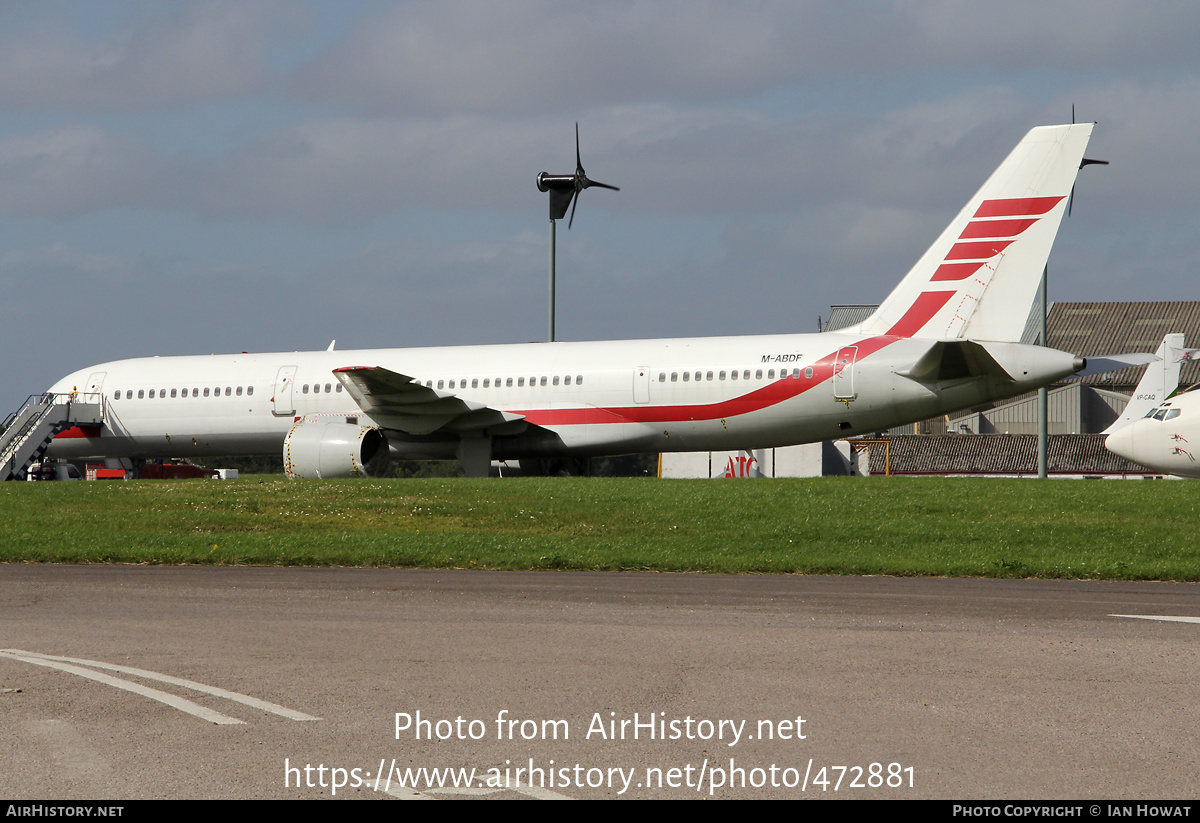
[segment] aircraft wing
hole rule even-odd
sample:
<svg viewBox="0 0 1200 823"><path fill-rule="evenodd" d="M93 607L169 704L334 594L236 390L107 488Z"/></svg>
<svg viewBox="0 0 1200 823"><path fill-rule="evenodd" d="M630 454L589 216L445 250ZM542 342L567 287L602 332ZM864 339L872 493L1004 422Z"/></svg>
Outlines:
<svg viewBox="0 0 1200 823"><path fill-rule="evenodd" d="M483 404L430 388L408 376L380 367L359 366L335 369L333 373L362 410L381 426L414 435L425 435L440 431L463 432L488 429L496 433L513 433L527 426L523 416L491 408ZM502 432L493 431L501 425L506 429Z"/></svg>

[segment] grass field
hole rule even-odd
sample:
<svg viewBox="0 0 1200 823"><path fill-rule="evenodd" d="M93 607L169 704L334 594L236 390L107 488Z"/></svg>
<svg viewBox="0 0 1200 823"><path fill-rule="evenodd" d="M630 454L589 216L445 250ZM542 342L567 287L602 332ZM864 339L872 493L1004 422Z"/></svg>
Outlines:
<svg viewBox="0 0 1200 823"><path fill-rule="evenodd" d="M734 481L574 478L484 480L431 478L378 481L290 481L280 478L248 478L236 481L163 481L0 484L0 562L311 565L917 575L1115 579L1200 580L1200 528L1197 517L1199 483L1163 481L1052 481L879 477Z"/></svg>

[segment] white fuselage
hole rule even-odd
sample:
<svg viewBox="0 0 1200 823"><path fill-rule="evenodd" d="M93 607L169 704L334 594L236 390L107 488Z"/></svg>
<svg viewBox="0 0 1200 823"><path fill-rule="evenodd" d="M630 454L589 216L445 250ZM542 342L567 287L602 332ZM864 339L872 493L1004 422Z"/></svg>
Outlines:
<svg viewBox="0 0 1200 823"><path fill-rule="evenodd" d="M278 452L295 421L316 415L367 418L333 373L345 367L382 367L410 377L440 393L520 416L529 425L508 426L493 439L492 457L508 458L771 447L865 434L983 402L1007 397L1073 372L1075 358L1062 352L1014 344L985 344L1008 374L934 381L902 376L936 341L883 335L821 334L278 353L143 358L106 363L76 372L55 383L52 392L103 396L104 426L73 429L53 440L49 455L64 458L113 457L156 458ZM392 452L407 457L453 456L459 436L436 432L413 437L389 430Z"/></svg>
<svg viewBox="0 0 1200 823"><path fill-rule="evenodd" d="M1147 416L1133 421L1111 433L1105 442L1107 448L1116 454L1158 472L1185 477L1200 477L1200 400L1200 392L1192 392L1174 396L1150 411Z"/></svg>
<svg viewBox="0 0 1200 823"><path fill-rule="evenodd" d="M385 443L393 454L412 457L457 457L469 473L483 474L490 459L567 458L636 452L726 450L782 446L864 434L1015 395L1071 374L1083 365L1071 354L1009 342L1020 338L1091 133L1091 123L1032 128L867 320L838 333L821 334L150 358L112 362L76 372L56 384L51 391L103 398L102 425L76 426L52 440L51 456L145 458L283 452L286 472L294 476L352 476L375 471Z"/></svg>

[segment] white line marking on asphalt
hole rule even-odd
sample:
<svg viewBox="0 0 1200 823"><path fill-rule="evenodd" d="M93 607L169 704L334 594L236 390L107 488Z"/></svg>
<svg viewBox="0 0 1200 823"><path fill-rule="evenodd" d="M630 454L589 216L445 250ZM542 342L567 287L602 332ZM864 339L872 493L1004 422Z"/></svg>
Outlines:
<svg viewBox="0 0 1200 823"><path fill-rule="evenodd" d="M1200 623L1200 617L1188 616L1173 616L1151 615L1132 615L1112 614L1111 617L1119 617L1172 622L1195 623Z"/></svg>
<svg viewBox="0 0 1200 823"><path fill-rule="evenodd" d="M269 702L242 694L184 679L145 670L97 661L49 655L13 649L0 650L1 654L28 662L49 665L48 661L104 669L167 683L236 702L296 721L312 721L321 719ZM139 687L129 690L159 699L156 695L164 695L202 709L196 704L160 691L104 675L90 678L122 688L126 684ZM88 670L51 666L78 674ZM225 722L243 723L229 718ZM171 705L176 704L169 701L164 701Z"/></svg>
<svg viewBox="0 0 1200 823"><path fill-rule="evenodd" d="M0 656L28 663L47 667L74 674L159 701L174 708L213 723L221 725L244 724L244 721L224 715L177 696L133 682L124 680L96 671L53 660L24 655L13 650L0 650Z"/></svg>

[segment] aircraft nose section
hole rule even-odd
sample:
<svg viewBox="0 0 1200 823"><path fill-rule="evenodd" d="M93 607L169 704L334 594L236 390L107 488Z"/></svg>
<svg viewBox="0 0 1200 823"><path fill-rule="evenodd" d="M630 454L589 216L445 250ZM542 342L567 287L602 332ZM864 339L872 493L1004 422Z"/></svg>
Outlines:
<svg viewBox="0 0 1200 823"><path fill-rule="evenodd" d="M1136 462L1134 430L1137 426L1138 421L1125 426L1109 435L1105 441L1106 448L1111 452L1119 456Z"/></svg>

